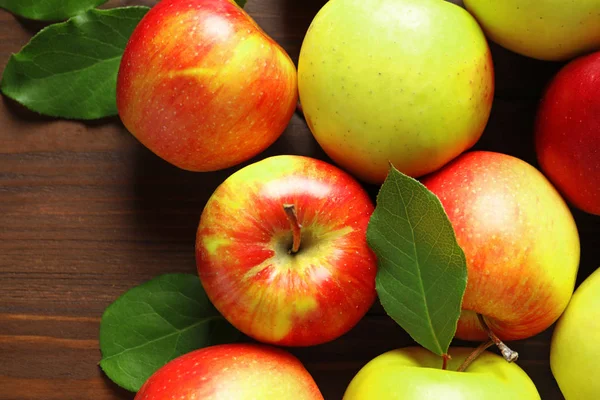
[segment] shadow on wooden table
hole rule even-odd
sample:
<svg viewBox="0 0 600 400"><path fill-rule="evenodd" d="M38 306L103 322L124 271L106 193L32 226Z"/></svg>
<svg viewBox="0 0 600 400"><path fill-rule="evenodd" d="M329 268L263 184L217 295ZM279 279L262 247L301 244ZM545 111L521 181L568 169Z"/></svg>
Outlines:
<svg viewBox="0 0 600 400"><path fill-rule="evenodd" d="M233 167L218 171L204 173L185 171L166 162L142 146L134 154L134 177L133 182L137 213L135 221L144 232L144 237L153 241L161 241L165 243L183 242L193 251L196 231L203 208L214 191L223 181L237 170L267 157L284 154L304 155L322 159L327 159L305 125L304 121L298 115L294 115L288 127L276 142L264 151L251 159ZM183 269L192 270L192 262Z"/></svg>
<svg viewBox="0 0 600 400"><path fill-rule="evenodd" d="M55 118L43 115L30 110L16 101L11 99L4 95L2 95L1 97L6 109L8 109L11 115L25 122L37 124L38 123L45 123L50 122L55 120Z"/></svg>
<svg viewBox="0 0 600 400"><path fill-rule="evenodd" d="M135 393L129 391L122 388L109 379L101 370L99 373L102 377L102 382L104 383L107 392L109 391L115 394L115 398L122 399L134 399Z"/></svg>

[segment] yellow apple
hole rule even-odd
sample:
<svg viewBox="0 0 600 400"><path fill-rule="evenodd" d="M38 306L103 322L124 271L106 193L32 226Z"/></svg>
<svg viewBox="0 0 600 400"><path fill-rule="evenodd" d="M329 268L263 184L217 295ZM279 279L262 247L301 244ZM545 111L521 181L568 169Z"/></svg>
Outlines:
<svg viewBox="0 0 600 400"><path fill-rule="evenodd" d="M567 308L556 324L551 343L550 364L553 374L566 400L583 400L600 399L600 267L588 277L575 291Z"/></svg>
<svg viewBox="0 0 600 400"><path fill-rule="evenodd" d="M534 384L527 374L515 363L509 363L493 352L484 352L463 372L455 371L474 349L463 347L450 348L449 353L452 358L449 362L447 370L441 370L442 358L420 346L414 346L390 351L378 356L365 365L352 380L345 392L343 400L470 400L539 400L540 396Z"/></svg>
<svg viewBox="0 0 600 400"><path fill-rule="evenodd" d="M555 0L464 0L465 6L476 18L484 30L488 38L511 51L536 59L558 61L570 59L574 57L600 48L600 0L579 0L575 1Z"/></svg>
<svg viewBox="0 0 600 400"><path fill-rule="evenodd" d="M475 144L485 128L492 105L494 86L493 64L486 39L475 19L463 8L443 0L329 0L315 17L303 41L298 63L299 94L307 123L316 140L333 161L362 180L371 183L382 183L387 175L390 161L403 173L415 177L432 172Z"/></svg>

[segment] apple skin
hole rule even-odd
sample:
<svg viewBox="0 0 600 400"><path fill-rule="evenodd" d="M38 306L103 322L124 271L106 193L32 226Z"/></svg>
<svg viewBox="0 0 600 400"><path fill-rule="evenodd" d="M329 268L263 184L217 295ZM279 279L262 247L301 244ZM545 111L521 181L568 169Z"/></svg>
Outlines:
<svg viewBox="0 0 600 400"><path fill-rule="evenodd" d="M538 160L541 169L568 201L576 207L591 214L600 215L600 51L580 57L572 61L560 70L547 87L539 107L536 120L535 141Z"/></svg>
<svg viewBox="0 0 600 400"><path fill-rule="evenodd" d="M494 95L494 78L492 58L486 39L474 18L463 8L442 0L329 0L312 21L302 45L298 65L298 83L301 103L309 128L320 145L334 162L367 183L381 184L389 172L389 162L406 175L417 177L432 172L475 144L479 139L488 121Z"/></svg>
<svg viewBox="0 0 600 400"><path fill-rule="evenodd" d="M600 366L597 361L600 353L600 267L584 280L575 291L569 304L555 326L551 342L550 355L550 364L552 372L566 400L584 400L600 398Z"/></svg>
<svg viewBox="0 0 600 400"><path fill-rule="evenodd" d="M366 242L366 230L374 205L366 192L356 180L344 171L326 162L303 156L281 155L268 158L246 166L230 176L215 190L202 212L196 238L196 254L198 274L210 300L225 318L240 331L261 342L285 346L308 346L328 342L349 331L366 313L376 299L375 280L377 269L376 257ZM288 254L292 241L291 228L282 204L294 204L302 230L302 242L298 254Z"/></svg>
<svg viewBox="0 0 600 400"><path fill-rule="evenodd" d="M290 120L297 102L297 77L295 65L284 50L275 42L232 0L164 0L154 6L145 16L133 32L125 49L118 73L117 86L117 107L122 121L128 130L144 145L161 158L182 169L201 172L218 170L236 165L257 155L273 143L283 132Z"/></svg>
<svg viewBox="0 0 600 400"><path fill-rule="evenodd" d="M516 363L509 363L496 354L485 351L463 372L456 371L461 364L474 349L463 347L450 347L449 352L452 358L448 363L447 370L441 370L442 358L420 346L415 346L389 351L378 356L362 367L346 389L343 400L436 400L440 399L451 400L506 400L539 400L540 396L534 384L526 373Z"/></svg>
<svg viewBox="0 0 600 400"><path fill-rule="evenodd" d="M468 280L457 330L456 337L466 340L485 340L487 336L477 318L476 313L482 314L490 327L502 340L516 340L531 337L546 329L560 317L572 295L579 266L580 246L578 231L572 215L564 200L544 175L531 165L513 156L487 151L471 151L460 156L438 171L423 179L422 183L439 198L454 229L458 243L466 255Z"/></svg>
<svg viewBox="0 0 600 400"><path fill-rule="evenodd" d="M564 61L600 48L600 3L596 0L583 0L571 1L567 3L563 0L504 0L500 1L482 0L463 0L467 10L475 16L489 39L516 53L532 58L549 61Z"/></svg>
<svg viewBox="0 0 600 400"><path fill-rule="evenodd" d="M303 400L323 400L323 397L312 377L299 360L294 356L286 351L265 345L236 343L212 346L190 352L171 361L155 372L144 384L135 396L135 400L163 400L167 399L190 400L252 400L256 399L267 400L278 400L286 398L290 393L294 393L294 399Z"/></svg>

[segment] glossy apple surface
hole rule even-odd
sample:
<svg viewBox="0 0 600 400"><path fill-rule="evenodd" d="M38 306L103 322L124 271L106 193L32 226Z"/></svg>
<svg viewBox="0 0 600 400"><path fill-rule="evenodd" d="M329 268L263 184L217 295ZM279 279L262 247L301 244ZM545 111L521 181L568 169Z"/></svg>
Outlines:
<svg viewBox="0 0 600 400"><path fill-rule="evenodd" d="M211 346L185 354L169 362L154 373L144 384L135 396L135 400L164 400L168 399L187 400L278 400L289 398L290 393L294 393L294 399L303 400L323 400L323 397L312 377L299 360L288 352L269 346L242 343Z"/></svg>
<svg viewBox="0 0 600 400"><path fill-rule="evenodd" d="M285 129L294 111L297 100L297 85L296 68L284 50L261 30L257 24L231 0L162 0L150 10L135 29L125 49L118 74L117 89L117 105L121 119L128 130L144 145L163 159L183 169L195 171L211 171L233 166L258 154L274 142Z"/></svg>
<svg viewBox="0 0 600 400"><path fill-rule="evenodd" d="M459 244L465 253L468 271L468 280L456 337L467 340L484 340L487 336L480 326L476 313L482 314L492 330L504 340L516 340L533 336L546 329L560 317L572 295L579 266L580 245L577 227L565 202L548 180L533 166L515 157L495 152L473 151L462 155L438 171L423 179L423 184L439 198L452 224Z"/></svg>
<svg viewBox="0 0 600 400"><path fill-rule="evenodd" d="M463 372L455 371L474 349L463 347L450 348L449 353L452 357L446 370L441 370L442 358L423 348L415 346L389 351L375 358L365 365L352 380L344 395L343 400L483 400L539 400L540 396L534 384L529 377L517 364L506 362L502 357L487 351L482 354Z"/></svg>
<svg viewBox="0 0 600 400"><path fill-rule="evenodd" d="M600 215L600 51L578 58L562 68L549 84L538 109L535 134L537 156L541 169L568 201L575 206L591 214Z"/></svg>
<svg viewBox="0 0 600 400"><path fill-rule="evenodd" d="M230 176L214 192L204 208L197 231L196 254L198 274L210 300L229 322L244 333L262 342L291 346L309 346L333 340L351 329L364 315L373 304L375 297L376 258L366 241L366 229L374 207L365 190L347 173L325 162L302 156L281 155L268 158L245 167ZM283 208L284 204L294 205L301 228L301 244L298 252L292 255L292 228Z"/></svg>
<svg viewBox="0 0 600 400"><path fill-rule="evenodd" d="M596 49L600 49L600 2L596 0L581 0L566 2L562 0L503 0L499 1L485 0L464 0L465 6L475 17L491 40L512 51L536 59L557 61L570 59Z"/></svg>
<svg viewBox="0 0 600 400"><path fill-rule="evenodd" d="M586 278L576 290L567 308L555 326L551 343L550 364L553 374L566 400L584 400L600 398L600 366L598 359L600 352L600 269L598 269Z"/></svg>
<svg viewBox="0 0 600 400"><path fill-rule="evenodd" d="M307 122L316 140L333 161L363 181L381 184L387 175L390 161L403 173L415 177L434 171L476 143L484 130L490 113L494 91L493 63L485 37L474 18L462 8L442 0L330 0L319 12L312 22L302 44L298 66L298 80L300 99Z"/></svg>

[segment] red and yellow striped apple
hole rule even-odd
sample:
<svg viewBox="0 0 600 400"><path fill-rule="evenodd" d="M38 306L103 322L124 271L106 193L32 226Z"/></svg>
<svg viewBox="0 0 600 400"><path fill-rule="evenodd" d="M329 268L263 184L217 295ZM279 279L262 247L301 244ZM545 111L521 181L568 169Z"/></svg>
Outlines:
<svg viewBox="0 0 600 400"><path fill-rule="evenodd" d="M203 210L197 232L196 247L197 268L201 282L210 300L229 322L245 334L262 342L288 346L306 346L319 344L335 339L348 331L364 316L375 300L376 257L366 242L366 228L375 206L362 186L349 174L326 162L303 156L281 155L268 158L249 165L232 174L215 190Z"/></svg>
<svg viewBox="0 0 600 400"><path fill-rule="evenodd" d="M187 400L249 400L253 399L270 400L287 399L292 392L293 398L299 400L323 400L323 397L312 377L299 360L291 354L281 349L258 344L245 344L237 343L211 346L185 354L169 362L154 373L144 384L135 396L135 400L164 400L168 399Z"/></svg>
<svg viewBox="0 0 600 400"><path fill-rule="evenodd" d="M570 62L553 78L544 94L537 113L535 136L536 150L540 168L569 202L576 207L592 214L600 215L600 51L599 51Z"/></svg>
<svg viewBox="0 0 600 400"><path fill-rule="evenodd" d="M122 121L128 130L144 145L163 159L183 169L194 171L212 171L229 167L247 160L263 151L279 137L289 123L297 102L297 82L295 65L284 50L274 41L232 0L162 0L148 12L135 29L125 49L118 74L117 87L117 106Z"/></svg>
<svg viewBox="0 0 600 400"><path fill-rule="evenodd" d="M546 329L560 317L572 295L579 265L580 247L578 231L569 209L559 193L539 171L524 161L505 154L483 151L473 151L462 155L441 169L423 179L423 184L439 198L454 228L458 243L462 248L467 259L468 281L456 334L459 339L482 340L487 336L476 315L481 314L489 326L502 340L514 340L530 337Z"/></svg>

